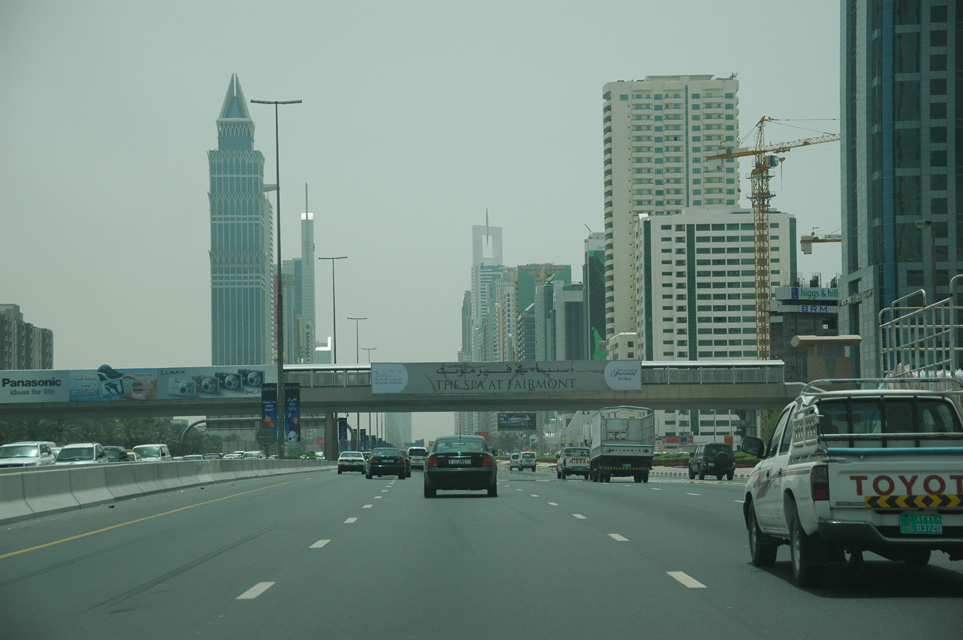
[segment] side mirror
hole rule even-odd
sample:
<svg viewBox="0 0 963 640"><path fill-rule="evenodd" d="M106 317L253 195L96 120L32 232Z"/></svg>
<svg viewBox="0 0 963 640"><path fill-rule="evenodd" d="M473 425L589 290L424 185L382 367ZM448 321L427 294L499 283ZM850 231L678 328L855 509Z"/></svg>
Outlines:
<svg viewBox="0 0 963 640"><path fill-rule="evenodd" d="M765 443L759 438L751 436L748 436L743 439L741 450L755 457L760 458L765 457Z"/></svg>

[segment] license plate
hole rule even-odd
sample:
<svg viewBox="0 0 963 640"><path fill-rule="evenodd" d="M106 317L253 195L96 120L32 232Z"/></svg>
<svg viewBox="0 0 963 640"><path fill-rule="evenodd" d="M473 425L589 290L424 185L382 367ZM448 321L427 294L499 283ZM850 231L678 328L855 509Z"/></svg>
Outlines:
<svg viewBox="0 0 963 640"><path fill-rule="evenodd" d="M938 535L943 534L941 518L941 514L911 513L902 513L900 516L900 531L902 534L919 535Z"/></svg>
<svg viewBox="0 0 963 640"><path fill-rule="evenodd" d="M471 458L453 458L448 460L449 465L471 465Z"/></svg>

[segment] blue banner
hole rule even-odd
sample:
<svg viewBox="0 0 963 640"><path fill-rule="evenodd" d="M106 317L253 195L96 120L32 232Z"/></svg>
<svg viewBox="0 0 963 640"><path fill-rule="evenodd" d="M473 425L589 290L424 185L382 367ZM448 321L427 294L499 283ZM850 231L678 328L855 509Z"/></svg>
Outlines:
<svg viewBox="0 0 963 640"><path fill-rule="evenodd" d="M290 443L301 442L300 410L300 383L285 383L285 440Z"/></svg>

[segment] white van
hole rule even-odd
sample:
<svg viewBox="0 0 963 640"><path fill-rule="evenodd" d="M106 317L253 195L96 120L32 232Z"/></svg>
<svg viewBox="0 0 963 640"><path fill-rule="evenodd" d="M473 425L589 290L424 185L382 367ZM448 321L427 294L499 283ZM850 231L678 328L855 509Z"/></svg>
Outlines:
<svg viewBox="0 0 963 640"><path fill-rule="evenodd" d="M146 462L173 461L171 454L167 445L162 443L158 444L146 444L133 447L133 451L140 456L141 460Z"/></svg>

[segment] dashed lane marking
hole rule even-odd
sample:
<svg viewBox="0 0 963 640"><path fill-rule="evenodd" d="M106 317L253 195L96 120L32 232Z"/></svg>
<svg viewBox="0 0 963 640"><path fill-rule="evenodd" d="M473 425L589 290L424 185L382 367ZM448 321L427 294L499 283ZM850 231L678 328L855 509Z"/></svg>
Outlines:
<svg viewBox="0 0 963 640"><path fill-rule="evenodd" d="M373 507L373 505L371 504L365 504L367 505L363 505L363 509L369 509Z"/></svg>
<svg viewBox="0 0 963 640"><path fill-rule="evenodd" d="M625 542L629 540L628 539L616 533L612 533L608 534L613 540L621 542Z"/></svg>
<svg viewBox="0 0 963 640"><path fill-rule="evenodd" d="M536 494L530 494L530 496L534 498L538 498L539 496Z"/></svg>
<svg viewBox="0 0 963 640"><path fill-rule="evenodd" d="M549 502L547 503L551 506L559 506L558 503L554 502Z"/></svg>
<svg viewBox="0 0 963 640"><path fill-rule="evenodd" d="M262 582L257 584L236 598L237 599L255 599L264 592L275 584L275 582Z"/></svg>
<svg viewBox="0 0 963 640"><path fill-rule="evenodd" d="M381 499L384 497L379 495L380 496L375 496L374 499Z"/></svg>
<svg viewBox="0 0 963 640"><path fill-rule="evenodd" d="M349 524L354 523L359 519L356 517L348 517L344 522L345 524Z"/></svg>
<svg viewBox="0 0 963 640"><path fill-rule="evenodd" d="M573 514L571 515L577 519L578 519L582 520L587 519L584 515L578 514Z"/></svg>
<svg viewBox="0 0 963 640"><path fill-rule="evenodd" d="M706 585L705 585L683 572L673 571L669 571L667 574L688 588L706 588Z"/></svg>
<svg viewBox="0 0 963 640"><path fill-rule="evenodd" d="M321 539L316 542L309 547L310 548L321 548L328 544L331 541L328 539Z"/></svg>
<svg viewBox="0 0 963 640"><path fill-rule="evenodd" d="M696 496L700 496L701 494L689 492L687 492L686 495Z"/></svg>

